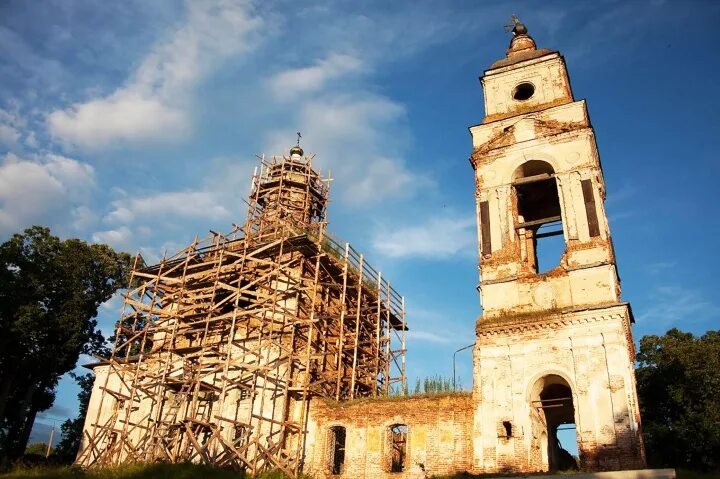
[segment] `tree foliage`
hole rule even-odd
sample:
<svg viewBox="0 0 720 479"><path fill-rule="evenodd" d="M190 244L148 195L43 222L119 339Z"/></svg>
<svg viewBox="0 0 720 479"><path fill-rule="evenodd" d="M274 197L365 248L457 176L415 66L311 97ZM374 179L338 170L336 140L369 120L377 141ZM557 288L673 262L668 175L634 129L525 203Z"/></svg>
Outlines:
<svg viewBox="0 0 720 479"><path fill-rule="evenodd" d="M36 414L52 405L58 379L74 367L80 355L105 352L104 340L94 319L99 306L110 298L118 288L124 286L130 264L130 255L116 252L107 245L89 244L77 239L61 240L51 234L48 228L35 226L11 237L0 248L0 457L16 457L22 454Z"/></svg>
<svg viewBox="0 0 720 479"><path fill-rule="evenodd" d="M433 376L428 376L423 379L417 378L413 394L430 394L448 392L454 391L453 390L452 378L444 377L440 375ZM458 384L456 389L461 390L462 386Z"/></svg>
<svg viewBox="0 0 720 479"><path fill-rule="evenodd" d="M655 467L679 467L693 469L720 470L720 331L709 331L700 337L671 328L664 336L649 335L641 339L636 374L648 463Z"/></svg>

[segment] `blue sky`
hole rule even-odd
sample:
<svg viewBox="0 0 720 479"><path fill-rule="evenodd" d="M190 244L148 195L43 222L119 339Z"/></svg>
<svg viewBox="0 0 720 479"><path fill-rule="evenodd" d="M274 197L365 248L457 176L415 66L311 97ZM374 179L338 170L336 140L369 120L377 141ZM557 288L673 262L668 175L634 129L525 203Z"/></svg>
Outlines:
<svg viewBox="0 0 720 479"><path fill-rule="evenodd" d="M566 58L576 99L586 98L603 162L608 193L607 205L625 298L634 305L636 339L674 326L697 333L719 326L720 310L716 272L720 264L715 247L720 230L716 204L720 138L718 76L720 72L720 3L715 1L516 1L313 2L191 1L10 1L0 3L0 240L35 223L49 225L55 234L103 242L154 260L212 229L223 232L244 219L244 202L257 154L282 154L295 142L295 131L302 131L304 148L323 172L333 171L330 229L362 251L406 298L410 326L408 366L411 387L415 378L433 374L451 375L453 350L473 342L473 324L479 314L472 170L467 160L472 145L466 127L480 122L484 114L478 76L505 52L510 37L502 31L512 12L520 15L539 46L559 50ZM55 406L39 420L34 439L41 439L49 423L76 415L76 389L71 380L62 380ZM100 325L107 334L120 312L117 298L101 308ZM470 386L471 358L468 350L459 355L458 369L463 386Z"/></svg>

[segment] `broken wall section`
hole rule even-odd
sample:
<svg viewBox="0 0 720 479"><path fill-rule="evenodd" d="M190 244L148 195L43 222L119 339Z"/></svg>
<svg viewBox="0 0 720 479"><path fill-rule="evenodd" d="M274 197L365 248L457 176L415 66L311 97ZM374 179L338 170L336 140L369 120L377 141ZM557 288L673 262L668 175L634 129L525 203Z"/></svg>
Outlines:
<svg viewBox="0 0 720 479"><path fill-rule="evenodd" d="M312 400L310 407L304 472L314 477L367 478L422 478L434 475L451 474L470 470L472 462L472 444L473 408L471 395L467 393L452 393L448 394L415 397L372 399L338 403L324 400ZM338 428L344 428L343 461L338 469Z"/></svg>

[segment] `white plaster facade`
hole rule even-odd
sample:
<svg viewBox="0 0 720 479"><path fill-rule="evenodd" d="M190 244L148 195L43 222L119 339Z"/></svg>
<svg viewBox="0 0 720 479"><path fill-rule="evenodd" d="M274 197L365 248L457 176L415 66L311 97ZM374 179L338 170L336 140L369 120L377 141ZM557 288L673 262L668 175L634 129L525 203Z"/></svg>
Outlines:
<svg viewBox="0 0 720 479"><path fill-rule="evenodd" d="M557 52L538 50L527 34L515 34L507 58L496 63L482 77L487 115L482 124L470 128L474 150L471 160L475 171L478 220L480 286L483 313L476 324L477 340L474 352L474 399L476 407L473 437L474 469L483 471L518 470L536 471L556 468L558 450L553 446L556 426L575 423L582 467L599 470L631 469L645 466L633 367L634 352L631 330L632 315L628 304L620 300L620 287L604 205L605 187L597 148L585 101L573 98L563 57ZM558 265L547 272L537 271L537 243L544 240L540 226L557 223L566 247Z"/></svg>

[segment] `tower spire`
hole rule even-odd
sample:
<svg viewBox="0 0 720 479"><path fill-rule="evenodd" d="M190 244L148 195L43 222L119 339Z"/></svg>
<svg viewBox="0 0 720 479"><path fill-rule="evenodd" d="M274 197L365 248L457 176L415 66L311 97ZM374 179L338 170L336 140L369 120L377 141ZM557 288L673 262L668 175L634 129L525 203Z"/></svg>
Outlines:
<svg viewBox="0 0 720 479"><path fill-rule="evenodd" d="M303 149L300 146L300 140L302 137L300 132L298 130L297 135L297 140L296 145L291 148L290 151L290 156L293 157L295 156L302 157L304 153Z"/></svg>
<svg viewBox="0 0 720 479"><path fill-rule="evenodd" d="M505 30L509 31L513 34L507 54L508 59L518 53L525 52L532 50L536 50L536 44L528 32L527 26L521 22L517 15L513 14L511 17L511 24L505 26Z"/></svg>

